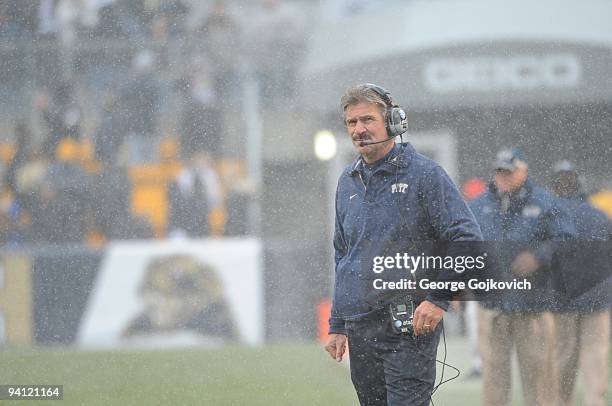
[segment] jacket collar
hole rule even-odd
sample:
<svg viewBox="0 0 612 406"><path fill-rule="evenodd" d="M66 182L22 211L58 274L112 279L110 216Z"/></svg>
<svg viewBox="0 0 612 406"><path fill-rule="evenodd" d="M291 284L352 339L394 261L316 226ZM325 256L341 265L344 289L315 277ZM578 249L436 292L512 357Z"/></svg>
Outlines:
<svg viewBox="0 0 612 406"><path fill-rule="evenodd" d="M392 150L383 158L384 161L375 171L385 171L389 173L394 173L399 168L405 168L409 166L409 162L416 151L410 143L406 143L402 144L395 144ZM363 170L364 162L362 157L359 157L355 163L354 163L350 172L350 176L354 176Z"/></svg>
<svg viewBox="0 0 612 406"><path fill-rule="evenodd" d="M529 177L525 182L520 188L509 195L510 199L510 206L512 207L521 206L525 204L532 194L534 186ZM491 181L489 185L489 190L494 199L501 202L503 196L500 195L494 181Z"/></svg>

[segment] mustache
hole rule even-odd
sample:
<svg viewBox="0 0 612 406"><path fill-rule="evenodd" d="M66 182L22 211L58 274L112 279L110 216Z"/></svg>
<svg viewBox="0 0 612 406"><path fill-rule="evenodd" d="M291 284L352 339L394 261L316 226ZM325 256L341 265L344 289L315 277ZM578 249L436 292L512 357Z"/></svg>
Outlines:
<svg viewBox="0 0 612 406"><path fill-rule="evenodd" d="M371 134L368 132L365 133L360 135L352 136L353 143L354 142L356 142L363 146L364 142L372 139Z"/></svg>

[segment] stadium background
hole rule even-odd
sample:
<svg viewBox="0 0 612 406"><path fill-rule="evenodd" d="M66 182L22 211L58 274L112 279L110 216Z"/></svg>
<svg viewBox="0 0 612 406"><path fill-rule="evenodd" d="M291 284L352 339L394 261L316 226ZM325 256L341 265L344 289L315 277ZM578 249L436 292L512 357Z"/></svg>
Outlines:
<svg viewBox="0 0 612 406"><path fill-rule="evenodd" d="M612 8L606 1L450 1L262 1L92 0L88 1L6 0L0 2L0 137L2 277L0 287L0 357L13 367L3 373L0 384L58 377L67 386L76 381L73 401L142 403L127 387L132 377L122 375L130 361L143 362L139 393L147 390L146 378L164 380L150 371L173 357L180 368L194 360L185 378L199 376L206 393L227 363L242 364L223 356L224 350L134 354L135 349L167 346L214 347L220 345L182 336L169 341L115 342L125 353L114 353L100 376L79 380L77 370L94 371L98 352L73 352L107 260L116 250L133 249L132 258L165 246L173 256L186 254L185 246L194 243L205 253L220 240L239 259L241 244L251 241L257 246L255 257L242 257L245 265L217 264L215 272L222 275L255 262L260 306L229 301L229 315L253 314L261 333L249 340L238 332L228 347L244 360L244 370L268 370L270 380L263 384L247 373L227 372L215 398L196 391L184 402L224 404L248 403L242 388L263 389L263 399L252 402L314 404L338 397L338 402L354 402L345 370L336 368L312 342L318 338L322 304L330 296L333 190L339 169L354 157L339 119L338 98L345 86L367 80L385 86L410 114L410 135L419 149L442 163L460 185L474 177L488 180L490 159L501 145L516 144L525 150L534 178L547 183L553 163L562 157L576 162L595 201L612 213L610 157L612 150L612 30L607 20ZM173 185L195 149L205 151L218 180L206 214L206 230L187 241L179 224L171 224ZM450 354L461 367L470 368L460 316L450 319ZM322 129L333 132L338 152L324 162L314 154L314 135ZM465 398L468 405L478 401L478 381L462 381L462 385L451 386L441 399ZM91 381L125 382L118 398L96 397ZM144 115L150 121L144 144L121 132ZM309 370L283 377L306 357ZM64 199L44 201L48 186ZM253 286L244 284L243 291L253 293ZM310 393L321 386L321 396Z"/></svg>

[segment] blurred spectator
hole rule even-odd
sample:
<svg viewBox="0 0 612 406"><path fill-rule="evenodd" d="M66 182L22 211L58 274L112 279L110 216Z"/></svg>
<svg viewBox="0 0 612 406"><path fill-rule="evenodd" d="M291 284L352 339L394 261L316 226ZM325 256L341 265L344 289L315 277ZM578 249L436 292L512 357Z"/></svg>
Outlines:
<svg viewBox="0 0 612 406"><path fill-rule="evenodd" d="M20 245L23 241L25 230L27 226L25 219L23 207L20 201L16 198L14 193L6 187L2 180L5 176L4 169L4 165L0 161L0 245Z"/></svg>
<svg viewBox="0 0 612 406"><path fill-rule="evenodd" d="M13 214L13 207L15 203L9 194L2 192L4 193L0 193L0 245L13 244L19 244L19 241L15 241L16 220Z"/></svg>
<svg viewBox="0 0 612 406"><path fill-rule="evenodd" d="M114 91L110 91L105 97L103 109L99 125L95 137L95 154L97 159L106 164L114 164L118 151L124 140L125 130L125 123L123 120L124 116L121 111L119 97Z"/></svg>
<svg viewBox="0 0 612 406"><path fill-rule="evenodd" d="M250 42L247 48L254 63L261 90L261 95L267 105L274 107L281 107L294 96L296 76L304 46L305 36L305 17L299 10L285 1L279 0L262 0L261 15L254 19L255 23L249 36Z"/></svg>
<svg viewBox="0 0 612 406"><path fill-rule="evenodd" d="M83 242L88 234L89 216L91 212L92 184L89 176L78 163L79 155L79 145L73 139L64 139L58 146L55 161L50 165L43 182L33 202L31 209L31 240L35 242Z"/></svg>
<svg viewBox="0 0 612 406"><path fill-rule="evenodd" d="M216 172L212 167L209 155L205 152L198 152L187 160L186 166L169 186L169 210L168 235L172 237L190 237L195 238L207 236L209 232L209 216L212 211L221 207L222 203L222 195L219 180Z"/></svg>
<svg viewBox="0 0 612 406"><path fill-rule="evenodd" d="M88 29L92 29L97 24L97 16L98 6L93 2L82 0L58 0L55 10L55 19L57 26L57 30L62 43L66 47L72 46L76 41L78 34Z"/></svg>
<svg viewBox="0 0 612 406"><path fill-rule="evenodd" d="M93 36L103 38L119 38L127 36L127 35L121 23L121 16L119 12L119 8L116 4L113 3L107 4L100 8L98 12L98 23L92 32Z"/></svg>
<svg viewBox="0 0 612 406"><path fill-rule="evenodd" d="M232 181L226 182L227 186L227 196L226 200L227 212L227 223L225 227L225 235L232 236L237 236L249 234L249 219L248 212L250 203L254 198L255 192L255 188L252 182L245 176L242 177L238 176Z"/></svg>
<svg viewBox="0 0 612 406"><path fill-rule="evenodd" d="M131 164L155 161L157 153L157 145L156 132L158 111L160 100L161 86L154 69L156 58L151 50L143 50L136 55L132 62L132 74L120 97L121 109L125 115L125 120L129 153L129 160Z"/></svg>
<svg viewBox="0 0 612 406"><path fill-rule="evenodd" d="M9 1L5 0L0 2L0 37L15 37L19 36L19 32L21 31L21 27L17 21L15 21L14 15L11 15L11 11L9 7Z"/></svg>
<svg viewBox="0 0 612 406"><path fill-rule="evenodd" d="M205 46L206 55L210 58L214 87L216 94L223 96L223 101L232 100L237 88L237 77L236 70L238 62L237 58L242 54L239 27L227 9L227 1L223 0L217 0L212 3L211 8L205 21L196 31L198 39L202 39Z"/></svg>
<svg viewBox="0 0 612 406"><path fill-rule="evenodd" d="M9 190L14 193L16 190L16 176L17 172L28 160L30 156L30 148L32 140L32 134L26 123L19 121L15 127L15 137L16 151L6 171L6 184Z"/></svg>
<svg viewBox="0 0 612 406"><path fill-rule="evenodd" d="M206 75L200 74L197 80L189 79L180 80L177 87L181 98L182 105L180 123L181 156L186 157L203 150L208 151L214 156L218 156L222 127L222 116L216 95Z"/></svg>
<svg viewBox="0 0 612 406"><path fill-rule="evenodd" d="M256 187L253 181L249 176L245 161L239 160L225 159L218 165L222 188L224 192L224 206L226 210L226 221L224 225L224 235L229 236L236 236L247 235L251 230L251 223L249 215L250 204L256 197Z"/></svg>
<svg viewBox="0 0 612 406"><path fill-rule="evenodd" d="M153 15L151 23L151 30L153 38L157 40L166 40L184 34L185 30L185 18L188 12L188 9L181 0L161 0L159 6Z"/></svg>
<svg viewBox="0 0 612 406"><path fill-rule="evenodd" d="M32 0L0 0L0 37L22 38L31 36L37 31L37 11L38 1Z"/></svg>
<svg viewBox="0 0 612 406"><path fill-rule="evenodd" d="M106 38L113 37L117 37L142 38L148 36L150 32L148 25L150 17L145 10L145 0L116 0L105 5L98 10L98 23L94 30L94 35Z"/></svg>
<svg viewBox="0 0 612 406"><path fill-rule="evenodd" d="M20 200L27 211L31 213L37 194L44 182L50 163L49 156L40 149L35 149L30 154L26 163L16 169L15 178L15 186L16 198Z"/></svg>
<svg viewBox="0 0 612 406"><path fill-rule="evenodd" d="M61 220L60 212L61 212L58 193L50 184L43 183L40 188L36 193L30 204L29 210L31 219L28 236L28 241L34 243L39 243L62 242L66 241L62 235L64 221ZM84 234L80 237L84 238Z"/></svg>
<svg viewBox="0 0 612 406"><path fill-rule="evenodd" d="M81 111L76 101L73 96L73 89L72 84L67 81L60 81L56 85L51 94L45 90L41 91L37 97L35 102L35 106L41 115L44 123L47 129L47 133L44 143L44 149L47 151L56 151L59 141L66 137L76 139L80 139L80 129L82 116Z"/></svg>
<svg viewBox="0 0 612 406"><path fill-rule="evenodd" d="M95 178L94 201L93 211L96 229L102 233L107 239L117 240L136 239L149 239L154 238L153 228L146 218L134 215L131 211L132 186L124 160L118 159L117 164L106 165Z"/></svg>

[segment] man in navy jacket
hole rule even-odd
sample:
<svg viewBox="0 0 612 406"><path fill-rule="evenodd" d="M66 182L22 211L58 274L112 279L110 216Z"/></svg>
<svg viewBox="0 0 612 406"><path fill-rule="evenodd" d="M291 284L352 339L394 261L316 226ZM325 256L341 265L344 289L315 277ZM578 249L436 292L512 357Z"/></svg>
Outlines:
<svg viewBox="0 0 612 406"><path fill-rule="evenodd" d="M387 291L373 289L373 280L378 277L372 270L371 257L393 253L388 247L409 247L412 242L425 250L437 242L481 241L481 234L472 214L455 186L443 169L433 161L417 153L410 144L396 144L393 139L407 130L405 113L392 101L388 92L378 86L367 84L349 88L341 100L348 133L360 157L344 170L339 180L336 195L336 219L334 240L336 269L334 294L327 352L340 362L349 341L351 376L361 405L428 405L435 380L436 352L442 326L440 322L453 295L447 289L431 290L419 297L407 298L406 292L391 294ZM411 331L407 335L393 329L390 307L394 300L405 300L406 307L414 309ZM466 247L449 245L446 255L459 255ZM439 280L462 279L458 273L437 274ZM431 242L427 248L422 242Z"/></svg>
<svg viewBox="0 0 612 406"><path fill-rule="evenodd" d="M574 405L574 386L578 369L584 374L584 381L589 383L583 387L581 404L595 406L604 406L608 382L608 365L610 342L610 306L612 302L612 277L610 267L610 244L612 233L612 225L606 214L589 204L582 190L580 179L574 165L568 161L560 161L555 167L552 189L559 198L572 218L576 227L578 240L572 246L572 255L564 265L563 284L567 289L558 295L554 311L556 336L555 343L555 358L558 370L559 405Z"/></svg>
<svg viewBox="0 0 612 406"><path fill-rule="evenodd" d="M483 404L489 406L510 404L512 351L516 347L525 401L526 405L556 405L552 366L553 350L553 321L549 311L553 304L553 295L550 286L556 255L559 251L561 242L572 239L575 234L573 223L556 198L548 192L534 184L528 177L528 167L522 152L515 148L506 148L499 151L494 166L496 174L487 191L470 203L479 224L488 248L489 260L488 270L496 280L528 279L531 284L531 290L509 290L486 296L480 301L479 338L483 360Z"/></svg>

